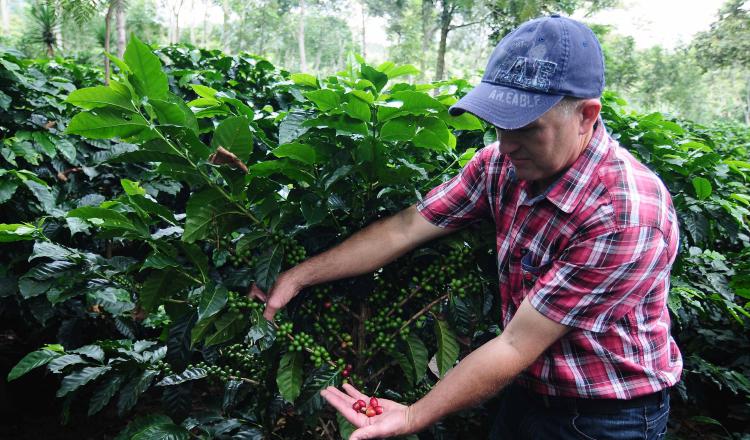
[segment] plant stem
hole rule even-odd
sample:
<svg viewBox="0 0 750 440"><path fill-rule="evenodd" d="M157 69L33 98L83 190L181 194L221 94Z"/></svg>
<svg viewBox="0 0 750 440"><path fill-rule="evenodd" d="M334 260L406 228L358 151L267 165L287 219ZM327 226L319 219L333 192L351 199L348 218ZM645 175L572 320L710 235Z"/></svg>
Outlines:
<svg viewBox="0 0 750 440"><path fill-rule="evenodd" d="M401 331L409 326L413 322L421 316L427 313L433 306L449 297L451 293L445 293L428 304L419 311L409 319L405 322L396 330L391 334L389 338L392 339L396 337ZM378 348L378 349L374 351L368 359L363 363L362 367L363 367L370 363L375 357L375 355L382 351L382 348Z"/></svg>

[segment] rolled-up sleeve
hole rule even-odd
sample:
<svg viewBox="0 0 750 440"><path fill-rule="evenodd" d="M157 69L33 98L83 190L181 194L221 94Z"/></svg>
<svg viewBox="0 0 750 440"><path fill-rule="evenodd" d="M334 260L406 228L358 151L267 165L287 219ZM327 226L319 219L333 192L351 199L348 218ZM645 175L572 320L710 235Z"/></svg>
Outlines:
<svg viewBox="0 0 750 440"><path fill-rule="evenodd" d="M479 219L491 216L490 212L487 193L487 177L485 161L491 156L492 152L488 147L478 151L463 168L461 172L448 181L432 189L417 206L417 210L430 222L436 226L448 228L459 228Z"/></svg>
<svg viewBox="0 0 750 440"><path fill-rule="evenodd" d="M532 306L546 317L564 325L596 332L603 332L635 307L639 302L665 301L663 290L657 287L668 281L671 260L668 247L660 230L649 226L630 226L580 241L569 247L535 283L528 296ZM663 292L657 295L648 296L652 292Z"/></svg>

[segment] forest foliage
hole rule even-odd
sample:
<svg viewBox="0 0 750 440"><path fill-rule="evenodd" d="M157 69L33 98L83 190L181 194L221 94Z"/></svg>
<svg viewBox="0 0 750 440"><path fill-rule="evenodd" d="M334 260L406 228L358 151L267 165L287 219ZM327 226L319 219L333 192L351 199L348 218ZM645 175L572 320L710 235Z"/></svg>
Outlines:
<svg viewBox="0 0 750 440"><path fill-rule="evenodd" d="M296 1L286 0L222 1L197 0L0 0L0 45L22 49L27 57L74 57L85 63L104 63L103 49L122 56L130 32L152 43L165 45L178 42L208 49L218 49L230 54L255 53L288 70L327 75L345 69L350 53L359 53L376 64L388 60L401 64L414 64L419 70L411 80L421 82L461 77L475 84L496 41L521 22L540 15L556 13L581 18L596 31L604 48L607 87L644 113L656 111L706 124L719 120L739 121L750 125L750 67L747 62L747 43L750 39L750 3L746 0L729 0L720 8L711 28L671 49L651 44L641 47L632 36L622 35L616 27L598 25L594 13L624 6L612 0L539 1L533 0L316 0Z"/></svg>
<svg viewBox="0 0 750 440"><path fill-rule="evenodd" d="M497 334L496 273L491 225L480 224L425 246L374 273L308 288L272 323L262 318L262 305L245 297L251 282L268 289L281 271L338 243L362 227L414 203L431 188L455 174L475 152L492 141L494 132L473 116L449 117L446 109L470 88L466 80L415 83L416 66L388 62L371 66L362 58L351 59L344 69L327 77L283 71L261 57L177 45L155 50L132 36L122 58L111 57L115 72L105 87L100 69L65 60L30 60L13 51L0 52L0 243L0 316L23 343L24 353L4 373L9 384L47 372L58 378L63 420L76 425L99 413L124 416L134 421L121 428L120 438L145 438L160 435L172 438L336 438L352 429L319 398L319 389L348 380L371 392L409 404L423 395L462 357ZM604 97L603 120L619 141L658 174L671 191L681 226L680 252L673 271L669 305L675 336L685 358L685 374L675 390L674 430L687 429L700 422L739 439L750 418L749 302L750 298L750 132L740 124L701 125L655 113L636 113L610 91ZM482 406L445 419L423 436L456 439L488 428L488 407Z"/></svg>

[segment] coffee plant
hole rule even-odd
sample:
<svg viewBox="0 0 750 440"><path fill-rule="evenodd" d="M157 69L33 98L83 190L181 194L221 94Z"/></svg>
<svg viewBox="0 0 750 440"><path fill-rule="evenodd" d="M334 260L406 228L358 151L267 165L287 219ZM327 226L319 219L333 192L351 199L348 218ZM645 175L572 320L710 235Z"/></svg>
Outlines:
<svg viewBox="0 0 750 440"><path fill-rule="evenodd" d="M326 78L280 70L264 59L179 46L153 50L133 36L122 60L112 57L116 72L106 87L96 70L65 61L41 63L24 60L11 52L0 52L0 166L0 242L4 243L0 269L0 314L17 334L36 344L7 367L7 381L23 380L43 369L58 378L63 420L74 424L102 412L132 419L117 438L338 438L351 432L352 426L323 403L319 390L346 382L408 404L419 399L467 353L500 333L492 224L480 223L425 246L370 274L306 288L271 323L262 317L263 305L246 295L253 282L266 292L281 272L333 246L361 228L413 204L431 188L458 172L476 150L493 141L493 130L469 114L451 118L446 111L470 86L462 79L419 85L400 81L416 69L387 62L377 67L353 58L346 70ZM685 372L674 396L686 408L672 417L677 431L708 423L736 437L750 419L750 369L748 327L750 319L749 132L746 128L727 126L708 128L654 114L643 115L628 111L617 96L605 95L603 118L618 140L661 176L672 193L681 223L681 251L673 272L670 306L675 334L685 358ZM481 407L445 419L420 438L486 437L489 407Z"/></svg>

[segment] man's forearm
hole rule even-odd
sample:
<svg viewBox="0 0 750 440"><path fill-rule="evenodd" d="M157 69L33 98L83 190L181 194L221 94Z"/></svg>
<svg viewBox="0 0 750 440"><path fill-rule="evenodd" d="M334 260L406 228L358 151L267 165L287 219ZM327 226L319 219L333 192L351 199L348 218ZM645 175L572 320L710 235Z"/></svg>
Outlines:
<svg viewBox="0 0 750 440"><path fill-rule="evenodd" d="M527 298L521 304L516 314L501 335L480 347L465 358L440 381L436 385L427 395L409 408L409 424L414 432L424 429L450 413L478 404L496 394L526 368L530 365L553 343L565 335L570 328L549 319L534 309Z"/></svg>
<svg viewBox="0 0 750 440"><path fill-rule="evenodd" d="M412 206L388 218L380 220L366 227L335 247L323 253L311 258L289 271L287 275L303 287L374 271L382 267L414 247L427 238L422 236L423 230L418 228L417 233L410 231L416 216L420 216Z"/></svg>
<svg viewBox="0 0 750 440"><path fill-rule="evenodd" d="M496 394L523 370L528 362L510 345L503 341L499 337L488 342L467 356L442 379L435 386L428 394L409 408L409 421L415 432L425 429L447 415L466 408L478 405Z"/></svg>

